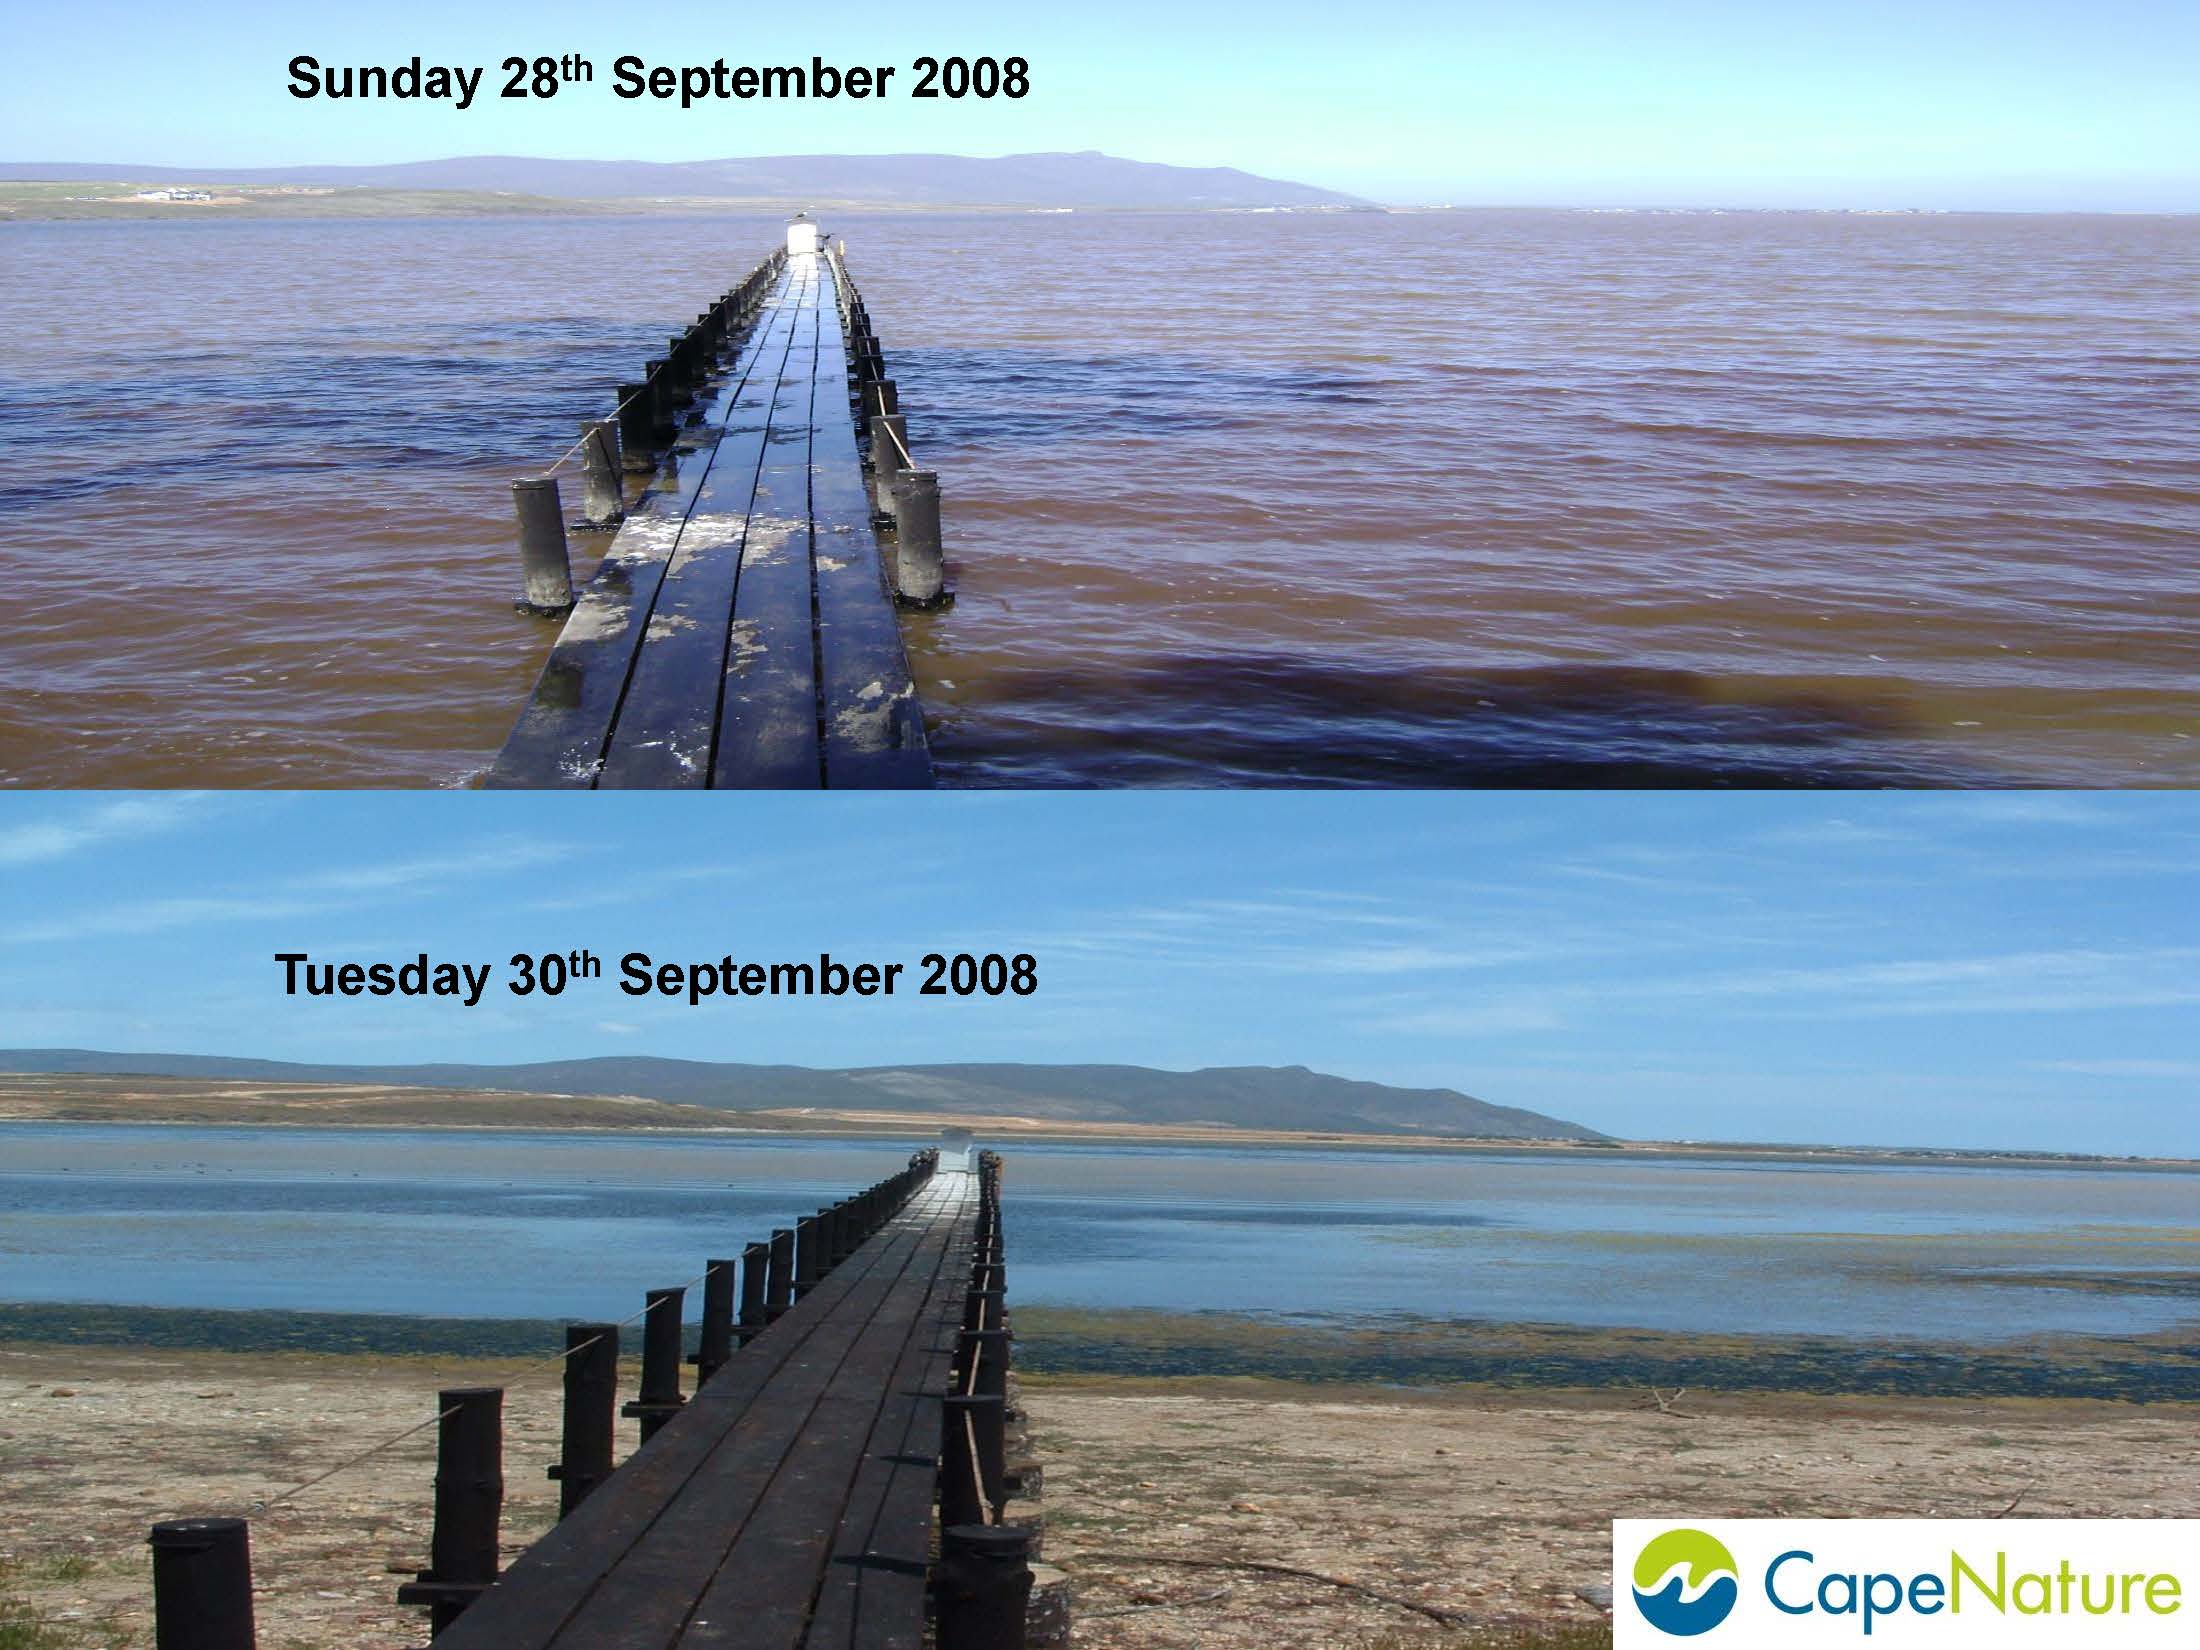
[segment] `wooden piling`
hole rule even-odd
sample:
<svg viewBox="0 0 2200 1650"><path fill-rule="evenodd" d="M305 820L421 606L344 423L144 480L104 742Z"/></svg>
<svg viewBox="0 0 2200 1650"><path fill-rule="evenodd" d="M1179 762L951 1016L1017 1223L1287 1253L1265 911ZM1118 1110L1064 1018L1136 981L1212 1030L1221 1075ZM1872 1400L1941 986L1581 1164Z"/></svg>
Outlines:
<svg viewBox="0 0 2200 1650"><path fill-rule="evenodd" d="M989 1516L971 1421L958 1402L957 1394L944 1397L941 1417L940 1472L938 1491L939 1517L942 1528L960 1524L985 1524Z"/></svg>
<svg viewBox="0 0 2200 1650"><path fill-rule="evenodd" d="M622 383L617 387L618 403L617 417L625 468L630 473L647 474L654 469L655 426L654 389L646 378L640 383Z"/></svg>
<svg viewBox="0 0 2200 1650"><path fill-rule="evenodd" d="M648 399L651 411L651 443L660 449L670 446L678 433L677 404L666 360L652 359L644 364L650 393Z"/></svg>
<svg viewBox="0 0 2200 1650"><path fill-rule="evenodd" d="M434 1517L429 1568L398 1589L398 1603L429 1607L431 1636L439 1636L497 1578L502 1497L502 1388L448 1389L439 1393L438 1461L434 1484Z"/></svg>
<svg viewBox="0 0 2200 1650"><path fill-rule="evenodd" d="M774 1320L785 1313L794 1302L795 1254L795 1233L790 1229L774 1229L771 1235L767 1283L766 1312L767 1322Z"/></svg>
<svg viewBox="0 0 2200 1650"><path fill-rule="evenodd" d="M894 564L896 597L906 605L925 608L940 606L946 598L940 526L938 480L935 472L905 469L894 475L892 486L896 535Z"/></svg>
<svg viewBox="0 0 2200 1650"><path fill-rule="evenodd" d="M962 1327L966 1332L1002 1327L1003 1292L972 1289L966 1294L964 1319Z"/></svg>
<svg viewBox="0 0 2200 1650"><path fill-rule="evenodd" d="M893 489L895 479L908 464L907 426L905 416L897 412L875 413L869 420L870 462L869 484L874 519L892 521L895 511Z"/></svg>
<svg viewBox="0 0 2200 1650"><path fill-rule="evenodd" d="M622 1415L640 1421L640 1440L645 1446L685 1403L680 1387L682 1356L684 1286L646 1290L643 1320L643 1361L639 1396L622 1407Z"/></svg>
<svg viewBox="0 0 2200 1650"><path fill-rule="evenodd" d="M943 1447L952 1446L943 1457L957 1455L957 1471L961 1470L960 1455L974 1452L975 1488L985 1508L997 1509L1001 1502L1005 1457L1005 1404L1001 1397L966 1393L951 1393L943 1399ZM990 1517L964 1521L990 1522Z"/></svg>
<svg viewBox="0 0 2200 1650"><path fill-rule="evenodd" d="M730 1259L714 1259L706 1262L702 1319L699 1346L695 1358L698 1389L704 1384L731 1358L734 1349L735 1293L740 1263Z"/></svg>
<svg viewBox="0 0 2200 1650"><path fill-rule="evenodd" d="M616 1324L580 1324L567 1327L563 1383L563 1425L560 1461L549 1468L548 1477L560 1484L560 1519L570 1515L613 1471L620 1331Z"/></svg>
<svg viewBox="0 0 2200 1650"><path fill-rule="evenodd" d="M599 525L616 524L624 519L624 500L622 488L619 425L612 421L592 421L582 426L585 484L583 512L589 522Z"/></svg>
<svg viewBox="0 0 2200 1650"><path fill-rule="evenodd" d="M744 1347L764 1328L768 1320L766 1306L766 1287L771 1251L769 1242L753 1242L745 1246L742 1261L738 1339Z"/></svg>
<svg viewBox="0 0 2200 1650"><path fill-rule="evenodd" d="M151 1526L156 1650L255 1650L249 1533L246 1521L235 1516L162 1521Z"/></svg>
<svg viewBox="0 0 2200 1650"><path fill-rule="evenodd" d="M961 1372L962 1390L976 1396L1005 1398L1010 1336L1005 1329L994 1329L962 1331L958 1343L958 1367Z"/></svg>
<svg viewBox="0 0 2200 1650"><path fill-rule="evenodd" d="M812 1215L799 1218L794 1229L794 1298L798 1301L813 1289L823 1274L820 1252L821 1235L818 1216Z"/></svg>
<svg viewBox="0 0 2200 1650"><path fill-rule="evenodd" d="M518 604L523 611L543 615L558 615L568 612L574 604L566 531L556 477L537 477L513 481L511 488L517 521L524 594Z"/></svg>
<svg viewBox="0 0 2200 1650"><path fill-rule="evenodd" d="M938 1650L1025 1650L1025 1620L1032 1587L1029 1531L956 1524L942 1529L940 1558L932 1582Z"/></svg>

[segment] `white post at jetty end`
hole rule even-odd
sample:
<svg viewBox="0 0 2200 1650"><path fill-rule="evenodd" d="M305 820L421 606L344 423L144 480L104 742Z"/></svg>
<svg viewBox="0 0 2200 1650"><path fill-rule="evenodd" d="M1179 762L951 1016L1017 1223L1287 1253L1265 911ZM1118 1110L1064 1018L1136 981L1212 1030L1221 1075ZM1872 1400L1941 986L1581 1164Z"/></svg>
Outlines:
<svg viewBox="0 0 2200 1650"><path fill-rule="evenodd" d="M790 257L817 254L820 249L820 227L804 213L790 221L787 230L787 252Z"/></svg>

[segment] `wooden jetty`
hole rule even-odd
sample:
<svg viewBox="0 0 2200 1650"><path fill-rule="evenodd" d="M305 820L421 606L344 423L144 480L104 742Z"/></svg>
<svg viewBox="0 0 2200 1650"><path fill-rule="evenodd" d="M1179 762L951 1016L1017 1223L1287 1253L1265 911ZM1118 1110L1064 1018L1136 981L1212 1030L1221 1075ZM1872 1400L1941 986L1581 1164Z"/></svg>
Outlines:
<svg viewBox="0 0 2200 1650"><path fill-rule="evenodd" d="M923 719L901 639L897 605L928 606L945 599L936 474L913 468L895 386L843 258L801 219L787 241L622 390L616 418L584 427L587 520L617 529L599 570L574 597L556 476L515 483L528 609L569 613L524 712L483 782L490 788L918 788L932 783ZM629 470L652 478L630 505L623 480Z"/></svg>
<svg viewBox="0 0 2200 1650"><path fill-rule="evenodd" d="M997 1156L925 1152L897 1175L707 1269L697 1391L681 1395L680 1289L648 1292L639 1396L623 1412L641 1422L642 1447L615 1469L610 1460L618 1363L618 1327L580 1324L568 1331L560 1522L500 1574L501 1389L442 1392L432 1562L398 1599L429 1608L438 1650L957 1650L1031 1650L1067 1642L1067 1586L1051 1575L1035 1596L1037 1466L1019 1458L1021 1432L1010 1375ZM161 1645L199 1650L252 1650L251 1587L244 1521L202 1518L155 1525L155 1611Z"/></svg>

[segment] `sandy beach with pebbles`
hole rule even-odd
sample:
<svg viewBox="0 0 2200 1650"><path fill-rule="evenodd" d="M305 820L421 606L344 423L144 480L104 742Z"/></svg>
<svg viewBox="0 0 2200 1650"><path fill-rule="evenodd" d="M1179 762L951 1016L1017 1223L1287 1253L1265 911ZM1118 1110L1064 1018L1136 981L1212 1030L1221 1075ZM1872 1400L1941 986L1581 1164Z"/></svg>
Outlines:
<svg viewBox="0 0 2200 1650"><path fill-rule="evenodd" d="M1025 1392L1045 1476L1046 1559L1074 1578L1078 1644L1093 1650L1347 1650L1407 1644L1588 1645L1604 1642L1610 1518L1620 1514L2187 1517L2200 1513L2200 1435L2194 1405L1568 1390L1403 1389L1270 1381L1031 1377ZM394 1604L394 1589L425 1561L434 1434L427 1429L302 1491L296 1487L429 1416L440 1385L506 1384L506 1542L515 1552L551 1521L558 1393L554 1369L529 1361L14 1345L0 1348L0 1465L14 1514L0 1548L0 1619L34 1650L129 1650L152 1643L145 1527L161 1516L242 1511L252 1518L260 1632L266 1650L393 1650L426 1642L422 1619Z"/></svg>

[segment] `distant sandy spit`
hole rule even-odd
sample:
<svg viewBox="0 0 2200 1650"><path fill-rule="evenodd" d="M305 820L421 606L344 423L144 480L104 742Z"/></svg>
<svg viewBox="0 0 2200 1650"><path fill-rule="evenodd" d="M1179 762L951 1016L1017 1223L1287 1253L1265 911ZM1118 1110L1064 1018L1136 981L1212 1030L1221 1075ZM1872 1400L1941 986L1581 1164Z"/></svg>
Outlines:
<svg viewBox="0 0 2200 1650"><path fill-rule="evenodd" d="M1855 1164L1957 1162L1976 1165L2080 1165L2092 1168L2200 1172L2200 1162L2185 1159L2097 1158L2081 1154L1861 1148L1725 1142L1582 1141L1255 1129L1216 1124L1153 1125L944 1111L848 1110L802 1107L733 1110L642 1098L376 1085L273 1083L171 1077L0 1073L0 1122L18 1121L346 1128L697 1131L786 1135L931 1138L944 1128L966 1128L996 1144L1101 1142L1441 1151L1838 1162Z"/></svg>

